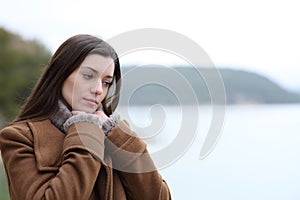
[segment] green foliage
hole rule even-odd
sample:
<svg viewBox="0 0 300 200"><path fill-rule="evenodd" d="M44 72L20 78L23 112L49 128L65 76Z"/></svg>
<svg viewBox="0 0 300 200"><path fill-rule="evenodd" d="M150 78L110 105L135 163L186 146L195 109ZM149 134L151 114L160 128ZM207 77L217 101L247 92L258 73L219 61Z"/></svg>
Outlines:
<svg viewBox="0 0 300 200"><path fill-rule="evenodd" d="M49 60L50 56L50 51L37 41L33 40L28 41L23 39L19 36L15 34L9 32L3 28L0 28L0 83L1 87L0 96L0 119L4 120L7 122L13 119L17 114L20 106L28 95L32 88L34 84L37 80L43 68Z"/></svg>

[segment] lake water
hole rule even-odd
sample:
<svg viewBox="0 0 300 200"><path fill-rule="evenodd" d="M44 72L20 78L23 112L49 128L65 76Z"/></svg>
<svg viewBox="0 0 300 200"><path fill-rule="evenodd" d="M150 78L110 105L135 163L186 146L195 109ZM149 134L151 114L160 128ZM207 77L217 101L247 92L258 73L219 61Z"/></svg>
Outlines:
<svg viewBox="0 0 300 200"><path fill-rule="evenodd" d="M167 164L159 166L161 174L168 183L174 200L201 200L249 200L300 200L300 194L300 112L300 105L249 105L245 106L226 106L225 115L221 136L212 152L204 160L198 158L212 119L212 110L210 106L190 107L164 107L163 111L156 107L152 109L152 119L150 109L146 107L130 107L128 115L124 115L124 107L119 110L124 118L129 118L131 124L145 139L148 144L149 151L153 154L161 152L174 141L178 134L184 117L190 123L187 129L182 130L188 135L197 128L188 144L182 140L186 147L179 158L170 152L168 158L163 156L157 159L166 159L173 158ZM149 129L145 128L150 124L158 123ZM160 124L161 119L165 119L164 124ZM183 148L180 143L177 149ZM197 117L197 125L193 118ZM138 127L145 127L139 130ZM178 150L173 148L174 152Z"/></svg>
<svg viewBox="0 0 300 200"><path fill-rule="evenodd" d="M203 160L199 160L199 154L211 121L211 111L210 107L199 107L199 128L192 144L182 157L160 170L162 175L167 181L172 193L173 199L178 200L198 200L202 199L209 200L286 200L300 200L300 105L248 105L246 106L226 106L225 119L220 139L211 153ZM177 119L180 114L175 108L165 108L167 121L164 128L167 132L161 131L163 136L159 140L149 141L149 148L153 152L161 151L171 141L170 132L174 133L178 133L178 124L181 121ZM149 123L149 113L147 109L139 108L132 108L130 112L132 121L138 124ZM191 112L195 112L196 108L190 108Z"/></svg>

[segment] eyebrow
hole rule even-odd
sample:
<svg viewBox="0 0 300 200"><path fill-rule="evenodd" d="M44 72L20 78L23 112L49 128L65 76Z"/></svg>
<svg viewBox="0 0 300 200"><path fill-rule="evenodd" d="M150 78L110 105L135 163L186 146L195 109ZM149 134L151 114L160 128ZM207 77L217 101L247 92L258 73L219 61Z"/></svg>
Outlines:
<svg viewBox="0 0 300 200"><path fill-rule="evenodd" d="M81 68L86 68L92 70L94 73L99 74L99 72L93 68L88 66L84 66ZM113 76L110 75L106 75L105 78L109 78L113 79Z"/></svg>
<svg viewBox="0 0 300 200"><path fill-rule="evenodd" d="M85 68L89 69L98 74L99 72L93 68L88 66L84 66L81 68Z"/></svg>

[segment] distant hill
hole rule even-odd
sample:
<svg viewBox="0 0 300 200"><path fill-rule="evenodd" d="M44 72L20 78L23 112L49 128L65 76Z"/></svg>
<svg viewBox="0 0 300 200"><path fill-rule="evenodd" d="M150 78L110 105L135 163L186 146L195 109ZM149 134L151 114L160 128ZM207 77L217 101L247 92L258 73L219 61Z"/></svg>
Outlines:
<svg viewBox="0 0 300 200"><path fill-rule="evenodd" d="M177 94L171 89L178 87L186 87L188 93L192 90L195 92L199 104L208 104L211 100L208 90L203 77L208 78L212 78L213 72L211 68L200 68L197 70L192 67L181 66L169 68L166 73L166 68L151 66L134 68L134 66L123 68L124 79L122 89L122 95L130 93L129 103L135 105L143 105L164 104L168 105L185 104L189 104L196 103L191 101L191 95ZM227 104L246 104L244 103L267 104L296 103L300 103L300 95L289 91L287 91L272 81L261 75L245 71L229 69L218 69L219 72L223 80L226 94L226 100ZM138 86L135 84L144 82L149 79L154 81L153 82ZM161 84L162 80L167 83ZM133 93L132 88L136 89ZM124 100L120 103L125 104Z"/></svg>
<svg viewBox="0 0 300 200"><path fill-rule="evenodd" d="M121 69L124 76L121 99L121 104L126 104L123 97L130 94L129 103L135 105L144 105L165 104L169 105L188 104L194 104L191 92L195 95L199 104L208 104L211 100L207 87L202 76L212 80L212 71L208 68L200 68L201 74L195 68L183 66L175 66L166 70L161 70L164 68L151 66L142 68L138 67L139 70L135 70L134 66L126 66ZM51 55L50 51L42 44L38 41L34 40L25 40L20 36L5 29L0 27L0 83L1 87L0 94L0 126L14 118L17 114L23 101L28 95L48 61ZM299 103L300 99L299 94L293 93L285 90L277 84L258 74L250 73L246 71L241 71L229 69L218 69L224 82L227 100L227 104L256 103L276 104L283 103ZM184 93L178 94L176 90L177 87L185 89ZM151 81L147 84L143 84L147 77ZM159 80L165 81L164 85L160 84ZM135 89L134 93L131 89Z"/></svg>

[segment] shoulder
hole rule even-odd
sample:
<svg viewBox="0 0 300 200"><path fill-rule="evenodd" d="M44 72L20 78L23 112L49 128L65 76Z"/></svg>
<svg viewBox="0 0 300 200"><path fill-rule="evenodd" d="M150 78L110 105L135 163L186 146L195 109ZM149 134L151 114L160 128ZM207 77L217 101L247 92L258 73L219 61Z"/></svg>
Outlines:
<svg viewBox="0 0 300 200"><path fill-rule="evenodd" d="M50 120L46 119L47 120L19 122L16 122L8 126L1 130L0 135L0 148L3 159L7 162L12 159L27 158L30 154L34 155L38 168L41 170L57 169L60 164L60 157L62 152L62 148L65 135L58 129L52 124ZM26 154L26 156L22 155Z"/></svg>
<svg viewBox="0 0 300 200"><path fill-rule="evenodd" d="M35 139L46 136L50 136L52 135L48 133L53 133L58 135L62 135L62 133L47 119L43 120L37 121L27 121L15 122L6 127L1 130L0 135L0 149L3 144L9 142L7 141L16 142L33 143ZM47 140L48 137L43 138Z"/></svg>
<svg viewBox="0 0 300 200"><path fill-rule="evenodd" d="M32 141L33 138L32 137L30 133L30 127L28 126L28 122L15 122L2 129L0 133L0 144L7 140L13 140L15 141L22 138L24 139L27 138L27 139Z"/></svg>
<svg viewBox="0 0 300 200"><path fill-rule="evenodd" d="M22 122L15 122L7 126L1 130L0 134L2 134L6 132L15 131L17 131L21 133L21 132L23 133L28 131L29 130L28 123L24 121L20 121Z"/></svg>

